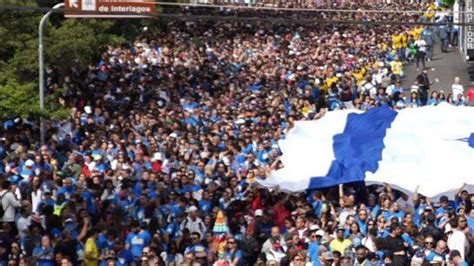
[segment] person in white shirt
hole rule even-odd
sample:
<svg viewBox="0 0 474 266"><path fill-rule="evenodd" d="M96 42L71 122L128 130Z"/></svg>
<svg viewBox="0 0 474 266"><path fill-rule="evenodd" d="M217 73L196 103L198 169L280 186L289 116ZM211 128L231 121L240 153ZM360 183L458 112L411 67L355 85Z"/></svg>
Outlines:
<svg viewBox="0 0 474 266"><path fill-rule="evenodd" d="M186 228L192 233L196 232L199 233L200 237L203 238L204 237L206 232L206 228L204 223L200 217L199 219L198 212L198 208L194 206L190 206L187 211L189 216L185 218L180 227L182 231L185 227Z"/></svg>
<svg viewBox="0 0 474 266"><path fill-rule="evenodd" d="M452 85L452 94L454 99L456 99L457 98L459 94L463 95L463 99L464 97L464 89L462 84L460 84L460 79L459 77L455 77L454 82Z"/></svg>
<svg viewBox="0 0 474 266"><path fill-rule="evenodd" d="M422 38L418 39L420 40L415 41L414 45L415 44L417 48L417 52L415 56L416 62L416 66L418 72L419 69L420 60L424 69L425 67L425 57L427 49L427 45L424 39Z"/></svg>
<svg viewBox="0 0 474 266"><path fill-rule="evenodd" d="M459 216L457 219L452 221L451 224L452 228L454 228L452 233L448 238L447 244L450 250L458 250L460 253L463 260L465 259L465 256L469 250L469 242L464 231L467 227L467 218L463 216Z"/></svg>
<svg viewBox="0 0 474 266"><path fill-rule="evenodd" d="M7 180L5 180L2 184L2 191L0 192L0 196L2 205L4 212L4 216L0 218L1 222L11 223L12 228L16 228L15 223L16 209L20 207L21 205L20 201L16 198L15 194L12 191L13 188L11 182Z"/></svg>

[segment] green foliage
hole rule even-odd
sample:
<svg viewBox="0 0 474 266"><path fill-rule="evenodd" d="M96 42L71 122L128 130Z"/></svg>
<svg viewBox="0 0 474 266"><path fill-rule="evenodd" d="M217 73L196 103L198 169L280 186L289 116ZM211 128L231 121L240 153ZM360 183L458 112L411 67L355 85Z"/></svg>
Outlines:
<svg viewBox="0 0 474 266"><path fill-rule="evenodd" d="M448 7L452 7L454 4L456 0L443 0L442 2L444 6Z"/></svg>
<svg viewBox="0 0 474 266"><path fill-rule="evenodd" d="M17 117L38 119L41 114L39 106L39 96L37 86L37 84L30 82L21 84L14 79L8 79L5 84L0 86L0 120L5 120ZM58 95L60 91L47 96L45 102L49 104L45 105L45 110L43 116L48 119L59 119L67 117L69 110L61 107L58 101Z"/></svg>
<svg viewBox="0 0 474 266"><path fill-rule="evenodd" d="M40 12L3 10L0 15L0 119L6 119L14 117L36 117L40 116L38 98L38 25L41 18L44 14ZM117 31L117 26L120 22L113 20L79 19L63 19L61 15L53 15L45 26L44 46L45 58L45 70L49 66L57 66L61 74L67 75L73 65L81 67L97 62L102 52L106 50L107 45L116 45L124 42L125 38L122 33ZM45 102L45 116L51 118L59 118L67 116L68 110L58 104L59 91L53 95L46 95ZM38 6L35 0L2 0L2 4L21 6ZM120 24L121 28L126 25ZM133 28L136 32L137 26Z"/></svg>
<svg viewBox="0 0 474 266"><path fill-rule="evenodd" d="M38 92L34 89L36 88L35 84L30 82L28 83L21 84L14 79L8 79L5 85L0 86L0 118L3 120L10 119L16 117L37 117L40 113L38 102Z"/></svg>
<svg viewBox="0 0 474 266"><path fill-rule="evenodd" d="M124 41L122 37L109 33L114 24L112 21L91 19L87 20L70 19L64 21L60 27L51 29L49 36L45 39L46 53L46 60L52 64L61 66L60 70L64 71L68 71L73 65L83 67L95 62L100 58L100 54L107 48L107 45L116 45Z"/></svg>

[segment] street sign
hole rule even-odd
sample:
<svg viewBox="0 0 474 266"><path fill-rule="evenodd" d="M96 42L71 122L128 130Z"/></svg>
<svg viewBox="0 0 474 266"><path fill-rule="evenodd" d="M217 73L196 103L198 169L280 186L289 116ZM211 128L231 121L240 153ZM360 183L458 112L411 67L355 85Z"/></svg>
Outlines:
<svg viewBox="0 0 474 266"><path fill-rule="evenodd" d="M156 5L154 0L65 0L65 6L66 10L65 15L66 18L139 18L148 17L156 13Z"/></svg>

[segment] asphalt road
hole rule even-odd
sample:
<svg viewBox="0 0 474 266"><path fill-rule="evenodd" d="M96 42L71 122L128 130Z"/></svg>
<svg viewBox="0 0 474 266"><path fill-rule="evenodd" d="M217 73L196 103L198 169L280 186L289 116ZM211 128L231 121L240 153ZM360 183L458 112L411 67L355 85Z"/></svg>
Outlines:
<svg viewBox="0 0 474 266"><path fill-rule="evenodd" d="M455 77L460 77L465 90L466 90L472 86L468 72L468 66L464 61L459 51L456 47L450 47L448 53L441 53L439 42L439 40L435 43L433 61L426 61L426 67L430 68L429 75L430 80L435 83L431 86L431 90L443 91L446 96L451 92L451 86L453 83ZM405 95L409 97L410 91L410 87L413 85L417 75L422 71L421 66L419 71L417 71L415 63L408 63L404 68L405 77L402 81L402 85L405 90ZM439 82L435 82L437 78Z"/></svg>

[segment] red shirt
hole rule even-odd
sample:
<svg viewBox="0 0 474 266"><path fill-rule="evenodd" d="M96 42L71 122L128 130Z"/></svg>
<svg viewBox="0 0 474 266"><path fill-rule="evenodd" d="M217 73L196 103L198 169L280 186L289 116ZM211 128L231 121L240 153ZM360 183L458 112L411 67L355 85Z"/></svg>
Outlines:
<svg viewBox="0 0 474 266"><path fill-rule="evenodd" d="M467 97L468 101L473 102L474 102L474 87L471 87L467 92Z"/></svg>
<svg viewBox="0 0 474 266"><path fill-rule="evenodd" d="M290 217L291 213L281 204L277 204L272 208L273 212L273 219L276 224L280 227L284 227L285 226L284 222L287 217Z"/></svg>

